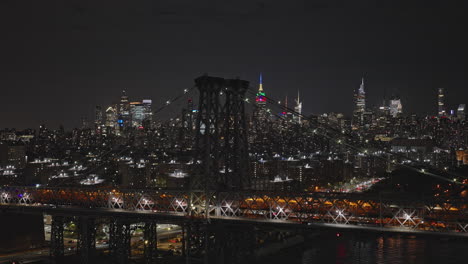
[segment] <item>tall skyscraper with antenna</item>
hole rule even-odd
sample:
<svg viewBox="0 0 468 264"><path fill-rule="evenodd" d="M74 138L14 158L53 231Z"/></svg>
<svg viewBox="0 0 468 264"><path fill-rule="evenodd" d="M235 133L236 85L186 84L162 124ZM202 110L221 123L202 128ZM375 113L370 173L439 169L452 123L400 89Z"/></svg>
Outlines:
<svg viewBox="0 0 468 264"><path fill-rule="evenodd" d="M362 78L361 83L359 89L356 90L354 94L354 108L353 112L352 125L353 129L358 129L363 123L363 115L366 109L366 95L365 91L364 78Z"/></svg>
<svg viewBox="0 0 468 264"><path fill-rule="evenodd" d="M446 116L445 101L445 99L444 88L439 88L438 91L438 115L439 117L444 116Z"/></svg>
<svg viewBox="0 0 468 264"><path fill-rule="evenodd" d="M269 136L269 126L270 116L269 111L266 106L267 100L265 92L263 88L263 78L261 73L259 79L259 83L258 90L255 97L255 102L253 111L252 126L252 130L251 137L249 140L252 144L250 146L254 152L261 153L265 153L268 149L270 143Z"/></svg>
<svg viewBox="0 0 468 264"><path fill-rule="evenodd" d="M302 121L301 115L302 113L302 102L300 100L300 94L298 90L298 95L296 100L295 98L295 103L296 103L294 107L294 111L295 111L294 115L294 119L296 123L300 124Z"/></svg>
<svg viewBox="0 0 468 264"><path fill-rule="evenodd" d="M262 74L260 74L259 80L259 84L258 93L257 91L255 102L256 100L256 106L264 108L266 104L266 97L265 93L263 89L263 81Z"/></svg>
<svg viewBox="0 0 468 264"><path fill-rule="evenodd" d="M259 85L258 90L256 94L255 101L255 108L253 114L254 121L254 125L257 127L261 126L266 120L268 117L268 112L266 106L267 100L265 92L263 88L263 79L262 74L260 74L259 79Z"/></svg>
<svg viewBox="0 0 468 264"><path fill-rule="evenodd" d="M129 127L130 125L131 118L130 113L130 102L125 90L123 90L122 93L120 100L118 111L118 116L119 114L118 120L119 128L121 129Z"/></svg>

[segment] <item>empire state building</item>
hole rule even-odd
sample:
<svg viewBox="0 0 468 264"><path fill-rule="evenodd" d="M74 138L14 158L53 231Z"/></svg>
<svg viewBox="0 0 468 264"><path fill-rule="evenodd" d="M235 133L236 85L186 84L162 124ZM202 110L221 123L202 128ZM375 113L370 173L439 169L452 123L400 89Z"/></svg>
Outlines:
<svg viewBox="0 0 468 264"><path fill-rule="evenodd" d="M269 120L269 116L268 111L266 106L267 102L266 94L265 93L263 87L263 81L262 74L260 74L259 81L259 86L257 94L256 92L255 103L255 108L253 114L253 122L256 129L258 129L263 130L265 123Z"/></svg>

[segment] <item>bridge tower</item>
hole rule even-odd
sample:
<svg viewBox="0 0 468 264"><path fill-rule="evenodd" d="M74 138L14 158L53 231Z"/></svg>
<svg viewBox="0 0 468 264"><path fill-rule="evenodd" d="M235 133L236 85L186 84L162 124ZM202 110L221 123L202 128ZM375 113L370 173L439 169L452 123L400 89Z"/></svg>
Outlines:
<svg viewBox="0 0 468 264"><path fill-rule="evenodd" d="M226 97L223 112L224 123L223 130L223 168L222 172L224 172L223 183L226 184L225 188L229 190L242 190L250 188L249 172L247 128L245 116L244 97L249 85L248 81L237 79L230 79L226 81Z"/></svg>
<svg viewBox="0 0 468 264"><path fill-rule="evenodd" d="M185 242L185 250L188 262L193 258L204 257L204 263L217 263L211 256L213 252L210 248L214 234L209 225L209 215L219 215L222 202L220 193L225 191L246 189L250 186L248 171L248 151L247 132L244 103L244 95L248 88L249 82L237 79L226 79L215 77L203 76L194 80L199 92L199 106L196 124L194 155L196 170L195 174L191 177L189 211L190 215L200 217L192 220L185 227L187 234ZM221 101L221 95L224 91L226 96ZM222 240L218 233L218 242ZM230 237L228 241L235 239Z"/></svg>
<svg viewBox="0 0 468 264"><path fill-rule="evenodd" d="M224 79L215 77L206 76L202 76L194 80L199 92L199 106L196 124L194 162L197 167L196 173L191 177L190 188L190 210L191 214L208 216L208 209L211 195L208 193L218 189L219 179L220 134L220 112L221 108L219 95L224 85Z"/></svg>
<svg viewBox="0 0 468 264"><path fill-rule="evenodd" d="M248 170L248 147L244 100L245 93L248 88L249 82L238 79L230 79L226 80L222 78L206 76L202 76L194 80L199 92L199 107L195 135L195 161L198 167L196 172L191 179L190 187L191 191L191 212L197 215L208 215L211 194L217 191L249 189L250 184ZM226 94L223 107L222 105L220 95L224 90Z"/></svg>

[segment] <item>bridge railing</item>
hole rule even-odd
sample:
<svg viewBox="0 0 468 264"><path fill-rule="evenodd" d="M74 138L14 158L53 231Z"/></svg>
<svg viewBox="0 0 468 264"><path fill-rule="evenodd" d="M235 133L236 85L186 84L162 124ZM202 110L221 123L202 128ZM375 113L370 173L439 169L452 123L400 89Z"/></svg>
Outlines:
<svg viewBox="0 0 468 264"><path fill-rule="evenodd" d="M428 231L461 232L468 233L468 208L465 200L419 199L381 197L377 195L324 193L282 194L260 192L254 193L246 192L244 193L219 193L217 198L211 206L220 209L212 211L212 216L223 217L238 217L268 220L285 220L303 223L314 223L345 224L389 228L398 228Z"/></svg>
<svg viewBox="0 0 468 264"><path fill-rule="evenodd" d="M243 192L214 192L200 199L209 199L208 217L233 219L270 220L303 223L321 223L378 227L411 230L468 233L468 205L466 200L453 198L449 199L427 199L420 197L396 197L366 194L330 193L288 193L253 191ZM130 211L138 211L142 210L151 212L184 215L189 215L190 192L182 190L161 190L149 189L139 190L76 188L1 187L0 191L0 204L7 205L16 205L66 207L118 209Z"/></svg>
<svg viewBox="0 0 468 264"><path fill-rule="evenodd" d="M130 190L79 188L46 188L24 187L12 186L0 188L0 204L28 205L62 207L97 208L117 209L134 211L137 210L143 210L155 212L186 214L188 210L188 197L186 192L174 190Z"/></svg>

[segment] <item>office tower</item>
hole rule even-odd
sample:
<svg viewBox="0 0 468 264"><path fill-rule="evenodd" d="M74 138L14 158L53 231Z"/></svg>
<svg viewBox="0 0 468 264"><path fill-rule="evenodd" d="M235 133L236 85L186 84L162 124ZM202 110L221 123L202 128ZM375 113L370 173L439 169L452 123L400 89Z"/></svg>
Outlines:
<svg viewBox="0 0 468 264"><path fill-rule="evenodd" d="M118 115L116 106L109 106L106 110L105 112L106 116L106 121L105 123L106 127L112 128L116 128L117 126L117 119Z"/></svg>
<svg viewBox="0 0 468 264"><path fill-rule="evenodd" d="M100 106L95 106L95 123L96 127L102 126L103 122L103 116L102 107Z"/></svg>
<svg viewBox="0 0 468 264"><path fill-rule="evenodd" d="M142 127L144 126L142 126L144 118L144 104L143 106L142 102L130 102L130 109L131 123L131 127L143 128Z"/></svg>
<svg viewBox="0 0 468 264"><path fill-rule="evenodd" d="M439 117L444 116L446 116L445 103L444 105L445 101L444 88L439 88L438 91L438 115Z"/></svg>
<svg viewBox="0 0 468 264"><path fill-rule="evenodd" d="M365 111L366 107L366 97L364 87L364 78L362 78L361 84L358 90L356 92L355 90L354 99L354 108L352 122L353 129L358 129L363 123L363 115Z"/></svg>
<svg viewBox="0 0 468 264"><path fill-rule="evenodd" d="M266 104L266 100L265 93L263 89L263 85L262 82L263 82L262 78L262 74L260 74L259 81L259 87L258 91L256 95L256 105L264 107Z"/></svg>
<svg viewBox="0 0 468 264"><path fill-rule="evenodd" d="M395 96L390 101L390 107L389 105L390 115L393 115L391 116L396 117L401 114L402 114L402 105L401 100L399 97Z"/></svg>
<svg viewBox="0 0 468 264"><path fill-rule="evenodd" d="M302 112L302 103L300 100L299 90L298 93L297 99L295 99L295 102L296 104L294 108L295 113L294 114L294 121L299 124L300 124L302 120L301 116Z"/></svg>
<svg viewBox="0 0 468 264"><path fill-rule="evenodd" d="M253 115L254 115L254 125L258 128L263 125L265 121L268 117L266 106L267 100L266 95L263 89L263 81L262 74L260 74L259 81L259 86L258 91L256 95L255 102L255 107Z"/></svg>
<svg viewBox="0 0 468 264"><path fill-rule="evenodd" d="M465 106L465 104L461 104L458 106L457 113L457 118L462 121L464 121L466 117Z"/></svg>
<svg viewBox="0 0 468 264"><path fill-rule="evenodd" d="M0 167L5 167L11 165L18 169L24 169L26 162L26 147L23 143L19 142L0 142Z"/></svg>
<svg viewBox="0 0 468 264"><path fill-rule="evenodd" d="M382 116L386 116L390 115L390 108L387 104L386 100L385 98L382 102L382 104L379 108L379 115Z"/></svg>
<svg viewBox="0 0 468 264"><path fill-rule="evenodd" d="M130 106L128 97L125 90L123 90L122 93L119 106L118 113L119 118L118 119L119 127L128 127L130 124L130 118L131 120L130 113Z"/></svg>
<svg viewBox="0 0 468 264"><path fill-rule="evenodd" d="M152 100L148 99L144 99L142 100L143 110L143 116L144 114L142 126L146 128L150 128L153 120L152 104Z"/></svg>

